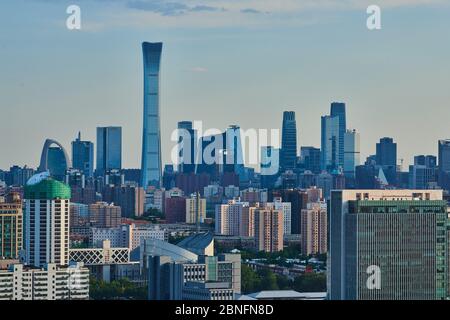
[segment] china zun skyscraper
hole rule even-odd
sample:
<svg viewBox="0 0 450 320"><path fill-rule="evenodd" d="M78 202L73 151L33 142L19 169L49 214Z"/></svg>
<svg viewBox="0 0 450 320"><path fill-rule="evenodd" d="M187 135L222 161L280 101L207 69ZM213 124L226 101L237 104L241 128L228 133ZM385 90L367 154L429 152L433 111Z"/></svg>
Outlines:
<svg viewBox="0 0 450 320"><path fill-rule="evenodd" d="M161 179L161 148L160 125L160 64L162 49L162 43L151 43L145 42L142 44L144 67L144 103L143 126L142 155L142 163L141 167L142 171L141 182L142 187L146 188L149 186L159 186Z"/></svg>

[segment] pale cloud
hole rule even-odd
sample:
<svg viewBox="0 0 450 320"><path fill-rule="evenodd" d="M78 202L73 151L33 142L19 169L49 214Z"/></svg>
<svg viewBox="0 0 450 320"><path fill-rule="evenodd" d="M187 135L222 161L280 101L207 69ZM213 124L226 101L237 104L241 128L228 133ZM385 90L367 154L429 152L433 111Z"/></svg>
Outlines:
<svg viewBox="0 0 450 320"><path fill-rule="evenodd" d="M99 31L106 28L115 27L127 27L138 28L159 27L163 28L180 27L205 28L224 27L257 27L270 25L275 26L299 26L315 24L323 22L321 18L321 12L331 13L343 11L362 10L365 14L365 9L370 5L375 4L386 10L409 6L449 5L449 0L77 0L82 8L84 3L96 3L99 9L97 15L100 20L87 22L85 31ZM57 0L34 0L36 1L55 2ZM113 6L106 6L109 2Z"/></svg>
<svg viewBox="0 0 450 320"><path fill-rule="evenodd" d="M199 66L195 67L192 67L187 70L194 73L204 73L208 72L208 69L204 67L200 67Z"/></svg>

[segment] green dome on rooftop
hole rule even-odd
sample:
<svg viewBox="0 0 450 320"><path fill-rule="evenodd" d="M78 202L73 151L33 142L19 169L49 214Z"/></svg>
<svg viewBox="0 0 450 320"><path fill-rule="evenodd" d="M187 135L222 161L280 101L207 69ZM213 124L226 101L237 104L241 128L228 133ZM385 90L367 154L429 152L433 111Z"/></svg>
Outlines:
<svg viewBox="0 0 450 320"><path fill-rule="evenodd" d="M46 200L63 199L71 199L71 190L69 186L59 181L53 179L47 176L40 175L40 176L37 175L32 177L29 181L25 186L24 193L25 194L24 198L31 200L42 199Z"/></svg>

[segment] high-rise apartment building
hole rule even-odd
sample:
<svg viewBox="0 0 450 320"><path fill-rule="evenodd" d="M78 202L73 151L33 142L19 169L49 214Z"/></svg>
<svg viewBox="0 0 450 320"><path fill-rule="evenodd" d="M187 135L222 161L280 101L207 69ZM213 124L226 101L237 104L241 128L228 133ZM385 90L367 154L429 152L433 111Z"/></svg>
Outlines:
<svg viewBox="0 0 450 320"><path fill-rule="evenodd" d="M274 197L273 202L269 202L265 203L265 207L277 210L281 210L283 213L283 225L284 235L290 235L291 233L291 203L289 202L283 202L282 198L280 197Z"/></svg>
<svg viewBox="0 0 450 320"><path fill-rule="evenodd" d="M88 206L89 216L89 221L93 227L104 228L112 228L120 226L121 222L121 207L117 206L113 204L109 204L105 202L97 202Z"/></svg>
<svg viewBox="0 0 450 320"><path fill-rule="evenodd" d="M194 194L189 198L186 199L186 223L191 224L203 223L205 218L206 218L206 199L198 197Z"/></svg>
<svg viewBox="0 0 450 320"><path fill-rule="evenodd" d="M245 224L249 228L251 224L248 219L249 219L249 202L242 202L239 200L230 200L225 204L220 204L216 205L215 214L215 230L216 234L225 235L230 235L237 236L241 235L241 232L246 232L241 230Z"/></svg>
<svg viewBox="0 0 450 320"><path fill-rule="evenodd" d="M447 202L443 200L443 190L341 190L332 192L330 214L330 240L328 272L328 294L330 299L337 300L423 300L444 299L448 298L448 231Z"/></svg>
<svg viewBox="0 0 450 320"><path fill-rule="evenodd" d="M119 171L122 167L122 127L97 127L97 151L96 166L97 174L104 175L108 170L119 169Z"/></svg>
<svg viewBox="0 0 450 320"><path fill-rule="evenodd" d="M26 264L32 266L41 267L49 263L54 263L58 265L67 265L69 254L69 236L70 202L71 192L69 186L62 183L51 178L45 172L34 176L30 179L25 187L24 193L25 203L24 236L25 240L24 243L26 254Z"/></svg>
<svg viewBox="0 0 450 320"><path fill-rule="evenodd" d="M303 255L320 254L327 253L327 207L326 202L313 202L307 204L307 209L302 209L301 216L301 250Z"/></svg>
<svg viewBox="0 0 450 320"><path fill-rule="evenodd" d="M141 186L146 190L148 186L160 187L162 170L161 149L160 118L160 67L162 48L162 43L153 43L145 42L142 45L143 59L143 72L144 78L143 83L144 91L143 105L143 136L142 143Z"/></svg>
<svg viewBox="0 0 450 320"><path fill-rule="evenodd" d="M11 194L4 199L0 196L0 259L18 259L19 255L19 252L22 248L23 212L22 214L22 202L18 193ZM5 199L5 203L1 201Z"/></svg>
<svg viewBox="0 0 450 320"><path fill-rule="evenodd" d="M79 131L77 139L72 142L72 164L73 168L78 170L82 172L86 177L92 177L94 170L94 144L89 141L81 141L81 134Z"/></svg>
<svg viewBox="0 0 450 320"><path fill-rule="evenodd" d="M254 226L255 242L257 251L273 252L282 251L284 242L283 241L284 234L283 225L283 211L267 208L261 207L263 208L257 208L254 213Z"/></svg>

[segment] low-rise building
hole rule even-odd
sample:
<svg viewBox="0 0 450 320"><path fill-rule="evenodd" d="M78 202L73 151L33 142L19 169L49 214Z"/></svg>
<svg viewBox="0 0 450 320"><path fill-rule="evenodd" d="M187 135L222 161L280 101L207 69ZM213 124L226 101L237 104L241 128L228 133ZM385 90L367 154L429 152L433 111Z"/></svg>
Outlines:
<svg viewBox="0 0 450 320"><path fill-rule="evenodd" d="M0 300L85 300L89 299L89 271L81 262L67 267L54 264L48 264L43 268L29 268L21 264L12 264L8 270L0 270Z"/></svg>

